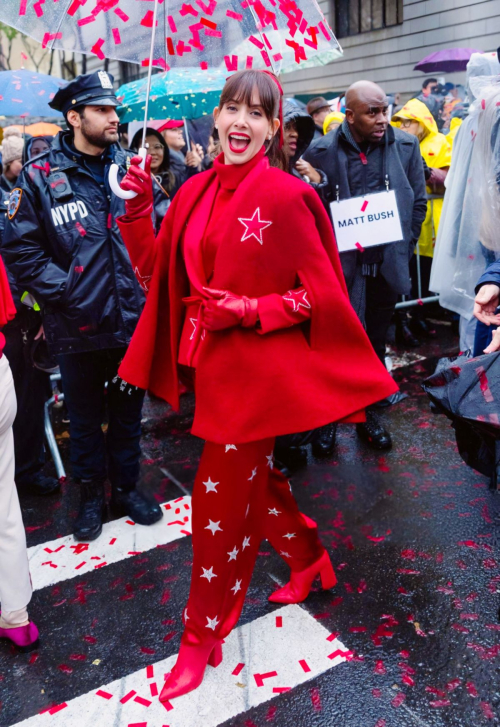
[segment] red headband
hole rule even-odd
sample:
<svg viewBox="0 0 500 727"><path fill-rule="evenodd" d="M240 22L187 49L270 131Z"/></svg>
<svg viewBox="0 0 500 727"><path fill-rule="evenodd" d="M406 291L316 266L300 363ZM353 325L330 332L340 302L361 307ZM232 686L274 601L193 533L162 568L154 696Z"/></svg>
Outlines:
<svg viewBox="0 0 500 727"><path fill-rule="evenodd" d="M280 96L279 105L280 136L279 146L280 150L283 146L284 141L283 128L283 109L282 104L283 90L281 85L278 79L273 72L264 69L260 71L268 75L276 84L278 88Z"/></svg>

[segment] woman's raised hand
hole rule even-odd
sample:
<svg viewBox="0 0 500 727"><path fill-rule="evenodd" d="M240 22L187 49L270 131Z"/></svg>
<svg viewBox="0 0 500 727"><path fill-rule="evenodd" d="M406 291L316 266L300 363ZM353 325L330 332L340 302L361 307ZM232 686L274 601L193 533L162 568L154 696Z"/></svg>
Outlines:
<svg viewBox="0 0 500 727"><path fill-rule="evenodd" d="M147 154L144 170L139 166L142 161L141 156L134 156L131 160L130 166L120 185L124 190L136 192L136 197L125 201L126 213L127 217L136 218L151 215L153 208L153 192L151 172L151 156Z"/></svg>

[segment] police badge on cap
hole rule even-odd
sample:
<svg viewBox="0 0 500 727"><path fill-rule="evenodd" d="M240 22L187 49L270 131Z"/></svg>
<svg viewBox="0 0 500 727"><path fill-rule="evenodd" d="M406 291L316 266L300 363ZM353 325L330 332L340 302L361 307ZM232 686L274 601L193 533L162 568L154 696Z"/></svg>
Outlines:
<svg viewBox="0 0 500 727"><path fill-rule="evenodd" d="M113 84L114 80L113 76L105 71L97 71L93 73L81 75L66 85L57 92L49 105L56 110L62 112L65 116L71 108L85 105L112 106L119 106L120 103L116 97L113 88Z"/></svg>

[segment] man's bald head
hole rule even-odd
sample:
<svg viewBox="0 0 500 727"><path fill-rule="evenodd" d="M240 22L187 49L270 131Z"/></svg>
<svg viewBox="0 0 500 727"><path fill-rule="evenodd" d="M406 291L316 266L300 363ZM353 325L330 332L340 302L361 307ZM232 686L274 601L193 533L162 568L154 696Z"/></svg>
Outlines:
<svg viewBox="0 0 500 727"><path fill-rule="evenodd" d="M386 94L381 87L371 81L361 80L351 85L346 93L346 118L354 138L357 143L367 142L376 143L380 142L384 136L388 123L387 111L388 107Z"/></svg>

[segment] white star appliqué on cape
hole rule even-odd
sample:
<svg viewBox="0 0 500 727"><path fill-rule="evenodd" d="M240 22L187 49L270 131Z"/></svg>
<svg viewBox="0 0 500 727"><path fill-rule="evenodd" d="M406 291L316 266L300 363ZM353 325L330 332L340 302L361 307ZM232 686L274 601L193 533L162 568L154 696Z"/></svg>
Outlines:
<svg viewBox="0 0 500 727"><path fill-rule="evenodd" d="M211 531L214 536L217 531L222 531L222 528L219 527L220 523L220 521L216 522L212 521L209 518L209 524L204 528Z"/></svg>
<svg viewBox="0 0 500 727"><path fill-rule="evenodd" d="M235 546L232 551L231 551L227 553L229 556L229 562L236 559L239 552L239 551Z"/></svg>
<svg viewBox="0 0 500 727"><path fill-rule="evenodd" d="M196 333L197 327L197 323L198 319L196 318L189 318L190 321L193 326L193 331L190 336L189 340L193 340ZM201 339L204 340L206 335L206 330L204 329L201 335Z"/></svg>
<svg viewBox="0 0 500 727"><path fill-rule="evenodd" d="M273 452L268 456L266 456L267 462L267 467L268 465L270 469L273 469L274 463L274 457Z"/></svg>
<svg viewBox="0 0 500 727"><path fill-rule="evenodd" d="M291 555L284 551L280 551L280 555L284 556L282 557L290 558L291 556Z"/></svg>
<svg viewBox="0 0 500 727"><path fill-rule="evenodd" d="M297 536L296 535L295 533L289 533L287 534L286 534L282 537L289 539L289 540Z"/></svg>
<svg viewBox="0 0 500 727"><path fill-rule="evenodd" d="M271 509L268 508L268 511L270 515L274 515L278 516L279 515L281 511L279 511L275 508Z"/></svg>
<svg viewBox="0 0 500 727"><path fill-rule="evenodd" d="M240 579L239 581L237 578L235 585L230 590L234 592L234 596L240 589L241 591L241 586L242 580Z"/></svg>
<svg viewBox="0 0 500 727"><path fill-rule="evenodd" d="M251 476L248 479L248 481L253 481L257 473L257 467L253 468Z"/></svg>
<svg viewBox="0 0 500 727"><path fill-rule="evenodd" d="M292 303L294 312L298 311L301 306L306 309L311 309L311 305L307 299L307 291L304 287L296 291L288 291L283 297L283 299Z"/></svg>
<svg viewBox="0 0 500 727"><path fill-rule="evenodd" d="M273 223L270 221L265 221L260 219L260 208L257 207L251 218L237 218L246 228L241 239L242 242L253 237L258 241L260 245L263 245L262 232Z"/></svg>
<svg viewBox="0 0 500 727"><path fill-rule="evenodd" d="M218 575L213 572L213 566L209 568L211 569L206 569L202 566L203 574L199 577L204 578L206 578L211 583L211 579L217 577L217 576Z"/></svg>
<svg viewBox="0 0 500 727"><path fill-rule="evenodd" d="M152 276L153 275L146 276L142 276L139 271L137 265L134 269L134 273L141 287L144 291L148 292L148 288L147 283L151 280Z"/></svg>
<svg viewBox="0 0 500 727"><path fill-rule="evenodd" d="M237 451L237 449L236 445L232 444L229 444L225 445L225 452L226 454L229 450L233 450Z"/></svg>
<svg viewBox="0 0 500 727"><path fill-rule="evenodd" d="M250 543L250 537L244 537L243 544L242 543L242 547L243 551L246 547L249 547Z"/></svg>
<svg viewBox="0 0 500 727"><path fill-rule="evenodd" d="M207 615L207 621L206 628L208 628L214 631L219 622L215 616L212 620Z"/></svg>
<svg viewBox="0 0 500 727"><path fill-rule="evenodd" d="M220 483L211 481L211 480L210 476L207 481L202 483L206 488L206 493L212 492L216 492L217 494L216 486Z"/></svg>
<svg viewBox="0 0 500 727"><path fill-rule="evenodd" d="M187 606L184 611L184 620L185 624L189 619Z"/></svg>

